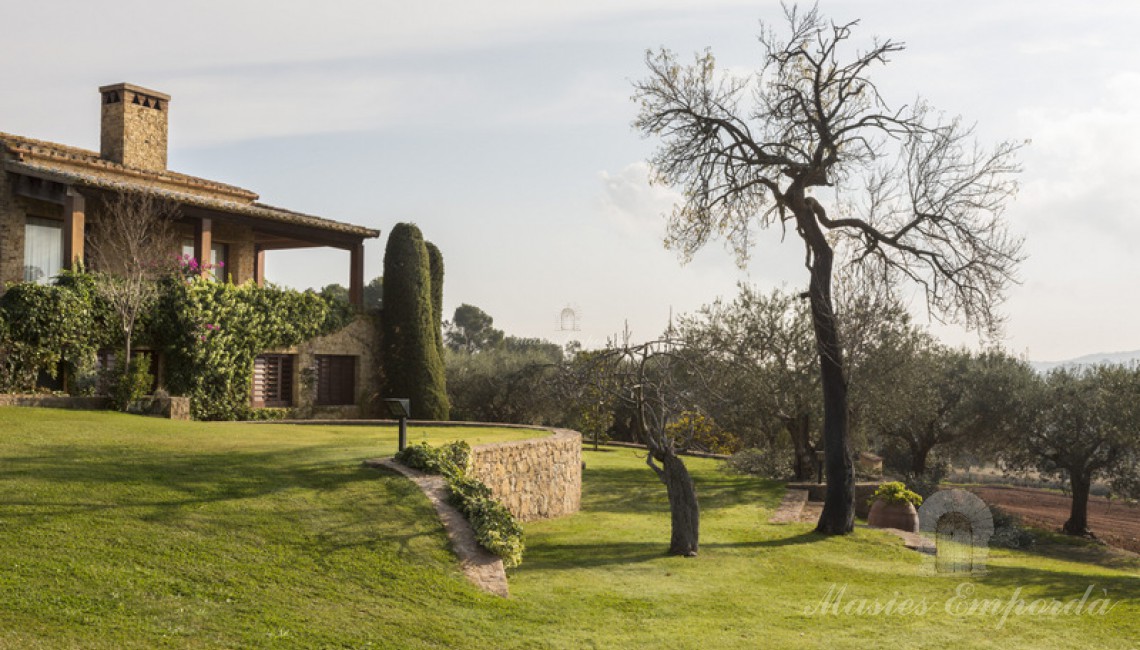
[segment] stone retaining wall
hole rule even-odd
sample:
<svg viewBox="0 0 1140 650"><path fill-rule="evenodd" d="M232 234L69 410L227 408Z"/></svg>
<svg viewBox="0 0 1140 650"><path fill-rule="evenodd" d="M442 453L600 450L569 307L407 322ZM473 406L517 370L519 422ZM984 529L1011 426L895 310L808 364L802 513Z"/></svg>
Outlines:
<svg viewBox="0 0 1140 650"><path fill-rule="evenodd" d="M0 394L0 406L35 407L80 410L111 410L113 406L110 398L102 396L69 396L26 394ZM136 414L149 415L177 420L190 420L189 397L173 397L157 398L149 396L129 405L128 412Z"/></svg>
<svg viewBox="0 0 1140 650"><path fill-rule="evenodd" d="M567 430L555 430L553 435L520 441L476 445L472 450L472 473L490 487L495 498L502 502L521 522L553 518L575 513L580 509L582 475L581 454L581 434Z"/></svg>
<svg viewBox="0 0 1140 650"><path fill-rule="evenodd" d="M0 406L37 407L82 410L105 410L111 408L111 400L106 397L85 397L27 394L0 394Z"/></svg>
<svg viewBox="0 0 1140 650"><path fill-rule="evenodd" d="M854 484L855 508L856 516L864 519L868 516L870 508L870 500L878 487L883 481L874 481L872 482L858 482ZM791 482L787 484L787 489L797 489L806 490L811 501L824 502L826 495L826 483L817 483Z"/></svg>

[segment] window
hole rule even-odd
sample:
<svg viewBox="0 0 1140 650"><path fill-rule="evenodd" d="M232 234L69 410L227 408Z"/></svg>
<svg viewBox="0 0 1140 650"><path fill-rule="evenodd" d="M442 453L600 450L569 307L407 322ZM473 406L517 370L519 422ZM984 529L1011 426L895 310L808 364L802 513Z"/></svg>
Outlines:
<svg viewBox="0 0 1140 650"><path fill-rule="evenodd" d="M328 355L317 355L315 359L316 363L316 405L351 405L355 403L356 356Z"/></svg>
<svg viewBox="0 0 1140 650"><path fill-rule="evenodd" d="M211 277L218 279L223 279L227 277L228 267L229 263L228 256L228 244L216 242L212 242L209 258L210 270ZM183 257L194 258L195 250L194 239L184 239L182 243L182 248L181 253Z"/></svg>
<svg viewBox="0 0 1140 650"><path fill-rule="evenodd" d="M98 376L96 384L96 393L100 395L110 394L115 376L119 370L118 356L122 351L105 349L98 350L96 357L96 369ZM132 351L132 355L136 360L140 357L147 357L149 364L149 373L153 376L148 390L152 395L158 388L159 362L159 356L157 351L144 349L136 349Z"/></svg>
<svg viewBox="0 0 1140 650"><path fill-rule="evenodd" d="M255 360L252 393L252 404L253 408L268 407L290 407L293 403L293 370L294 364L292 355L271 355L259 355Z"/></svg>
<svg viewBox="0 0 1140 650"><path fill-rule="evenodd" d="M63 225L61 221L28 216L25 230L24 281L46 284L63 269Z"/></svg>

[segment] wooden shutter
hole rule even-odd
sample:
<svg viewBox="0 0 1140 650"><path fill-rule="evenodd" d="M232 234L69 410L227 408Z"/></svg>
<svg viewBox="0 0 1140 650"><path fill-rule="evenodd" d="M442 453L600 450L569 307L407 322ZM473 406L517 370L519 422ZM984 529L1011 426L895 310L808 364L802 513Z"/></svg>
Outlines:
<svg viewBox="0 0 1140 650"><path fill-rule="evenodd" d="M253 408L268 407L292 407L293 381L293 355L261 355L255 358L254 366L252 396L252 404Z"/></svg>
<svg viewBox="0 0 1140 650"><path fill-rule="evenodd" d="M355 403L356 356L330 355L317 355L316 359L317 373L317 389L316 404L321 405L351 405Z"/></svg>

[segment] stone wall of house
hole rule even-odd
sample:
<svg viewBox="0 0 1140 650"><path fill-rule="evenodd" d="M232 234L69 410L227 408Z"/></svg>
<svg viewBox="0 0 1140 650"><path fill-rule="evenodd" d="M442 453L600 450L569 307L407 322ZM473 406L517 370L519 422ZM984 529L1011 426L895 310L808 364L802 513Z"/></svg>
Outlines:
<svg viewBox="0 0 1140 650"><path fill-rule="evenodd" d="M567 430L556 430L553 435L528 440L480 445L472 448L472 473L491 488L494 497L500 501L521 521L547 519L576 513L580 508L582 475L581 434Z"/></svg>
<svg viewBox="0 0 1140 650"><path fill-rule="evenodd" d="M255 252L254 247L254 235L252 227L220 222L214 224L213 237L215 241L227 244L228 248L228 259L224 277L229 277L233 284L242 284L253 279L254 275Z"/></svg>
<svg viewBox="0 0 1140 650"><path fill-rule="evenodd" d="M62 220L62 207L56 204L21 196L17 196L13 193L12 178L6 174L0 173L0 222L0 294L6 285L24 281L24 269L25 253L24 248L26 223L28 216Z"/></svg>
<svg viewBox="0 0 1140 650"><path fill-rule="evenodd" d="M295 376L293 402L296 415L303 418L314 418L349 419L381 416L379 398L379 315L370 313L360 315L346 327L329 335L316 338L294 347L265 351L269 353L295 355L294 366ZM356 357L355 400L354 405L336 406L316 405L316 359L317 355L343 355Z"/></svg>
<svg viewBox="0 0 1140 650"><path fill-rule="evenodd" d="M0 169L0 294L6 285L22 281L23 277L24 241L25 216L22 208L14 195L10 176Z"/></svg>

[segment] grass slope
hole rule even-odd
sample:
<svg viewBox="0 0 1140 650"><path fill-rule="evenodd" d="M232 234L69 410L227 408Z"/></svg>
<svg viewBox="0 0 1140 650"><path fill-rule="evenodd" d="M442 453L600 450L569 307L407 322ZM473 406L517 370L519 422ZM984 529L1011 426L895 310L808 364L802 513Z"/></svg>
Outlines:
<svg viewBox="0 0 1140 650"><path fill-rule="evenodd" d="M512 599L504 600L477 592L464 581L428 503L406 480L358 465L360 459L394 452L394 431L370 428L178 423L120 415L0 408L0 648L626 648L859 647L1134 648L1140 638L1140 564L1130 560L1107 561L1094 547L1049 545L1046 555L994 551L989 574L969 581L978 597L1009 600L1019 587L1020 598L1077 598L1092 584L1118 604L1107 616L1007 617L954 616L944 610L963 581L919 577L919 557L887 534L864 530L843 538L818 538L807 525L774 526L766 523L782 492L780 485L722 473L713 461L690 460L703 507L701 556L695 559L664 557L669 523L663 489L633 450L587 452L582 514L528 525L525 564L510 573ZM857 600L926 600L926 615L804 615L833 587L846 588L841 605ZM463 438L475 443L529 436L519 430L449 429L411 431L411 441Z"/></svg>

